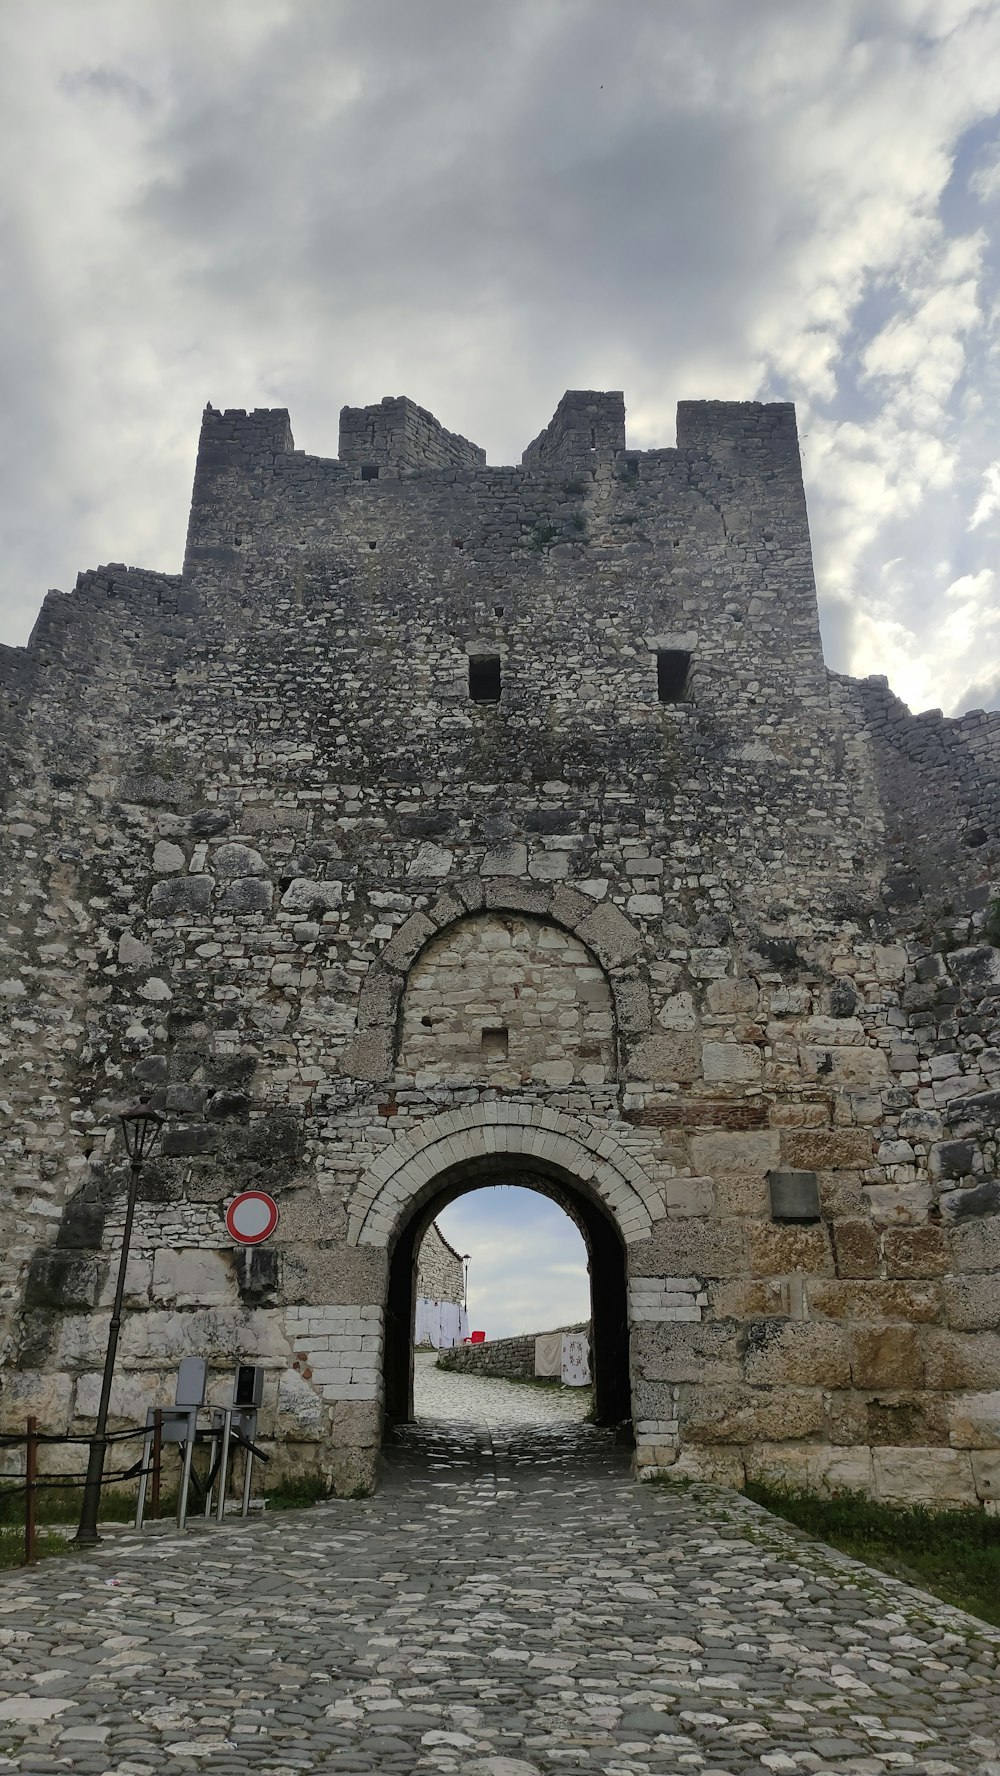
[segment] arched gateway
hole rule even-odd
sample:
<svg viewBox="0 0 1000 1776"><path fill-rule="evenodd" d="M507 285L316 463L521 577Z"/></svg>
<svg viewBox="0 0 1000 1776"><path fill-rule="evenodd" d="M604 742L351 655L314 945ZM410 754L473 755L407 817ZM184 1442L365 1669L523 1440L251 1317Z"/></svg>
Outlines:
<svg viewBox="0 0 1000 1776"><path fill-rule="evenodd" d="M0 1274L0 1430L88 1431L96 1410L128 1171L113 1129L121 1100L147 1093L167 1120L136 1214L112 1415L128 1424L171 1395L180 1357L207 1355L218 1400L240 1360L264 1363L274 1472L319 1466L341 1492L373 1486L384 1415L407 1411L411 1258L426 1218L453 1193L504 1176L554 1194L577 1220L591 1253L601 1409L633 1412L637 1463L741 1483L760 1472L914 1499L985 1502L1000 1489L1000 1240L997 889L1000 714L912 718L881 682L828 673L822 657L793 409L783 404L681 402L675 447L627 449L622 394L573 391L516 467L500 467L404 397L343 413L337 461L295 450L285 411L205 411L183 575L103 567L47 599L27 649L0 649L0 1073L4 1182ZM281 1222L266 1246L238 1254L225 1232L226 1203L248 1186L277 1197Z"/></svg>
<svg viewBox="0 0 1000 1776"><path fill-rule="evenodd" d="M587 1249L592 1293L595 1406L598 1422L615 1423L631 1417L626 1259L626 1244L649 1237L651 1189L627 1155L604 1143L569 1117L538 1109L522 1112L487 1106L428 1120L421 1126L419 1144L402 1141L359 1189L348 1234L352 1242L383 1247L389 1255L384 1352L384 1411L391 1421L412 1415L412 1339L416 1259L421 1238L436 1214L452 1200L479 1185L507 1182L526 1185L552 1197L577 1222Z"/></svg>

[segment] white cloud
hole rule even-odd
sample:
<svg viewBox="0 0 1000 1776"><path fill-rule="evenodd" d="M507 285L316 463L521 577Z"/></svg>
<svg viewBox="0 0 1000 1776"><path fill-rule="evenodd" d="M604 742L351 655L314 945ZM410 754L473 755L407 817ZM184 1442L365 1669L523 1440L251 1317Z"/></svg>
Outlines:
<svg viewBox="0 0 1000 1776"><path fill-rule="evenodd" d="M78 567L118 558L177 569L202 404L289 404L299 444L332 455L338 406L405 389L502 460L514 460L568 386L625 387L635 444L668 442L679 396L790 397L798 401L820 588L842 667L877 671L877 659L907 660L909 689L934 680L936 564L947 559L952 577L981 571L998 461L996 258L989 237L1000 155L982 125L997 112L1000 12L960 0L842 0L723 0L652 9L643 1L537 0L347 0L335 9L314 0L133 1L10 0L0 19L0 113L13 175L5 184L0 342L7 393L0 502L8 543L0 596L0 637L21 640L47 584L70 585ZM955 177L983 208L976 217L948 208ZM887 558L902 557L890 586L879 575ZM961 160L975 130L975 167Z"/></svg>
<svg viewBox="0 0 1000 1776"><path fill-rule="evenodd" d="M553 1201L531 1190L515 1186L476 1190L456 1200L437 1217L438 1227L456 1250L469 1253L469 1322L492 1337L545 1330L590 1319L590 1294L585 1245L576 1226Z"/></svg>

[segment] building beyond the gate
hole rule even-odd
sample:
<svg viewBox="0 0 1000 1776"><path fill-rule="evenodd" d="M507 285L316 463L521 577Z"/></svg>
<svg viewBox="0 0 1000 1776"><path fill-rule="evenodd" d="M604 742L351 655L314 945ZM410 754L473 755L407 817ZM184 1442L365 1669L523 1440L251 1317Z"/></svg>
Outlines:
<svg viewBox="0 0 1000 1776"><path fill-rule="evenodd" d="M740 1483L761 1473L909 1498L991 1501L1000 1485L1000 1188L996 1176L1000 1089L1000 713L911 716L879 678L856 683L823 665L793 409L781 404L682 402L675 448L629 449L621 394L574 392L516 467L498 467L406 398L343 413L338 461L295 450L285 411L205 411L183 574L104 566L47 598L27 649L0 649L3 798L0 1020L5 1428L89 1429L97 1401L127 1177L114 1112L142 1092L169 1118L139 1202L113 1411L129 1423L169 1395L179 1357L207 1354L220 1393L239 1357L267 1364L266 1424L286 1465L316 1464L342 1492L372 1485L383 1418L408 1412L416 1251L439 1208L475 1182L528 1183L561 1201L583 1230L591 1260L598 1415L634 1421L638 1465ZM275 1193L282 1220L268 1244L238 1252L223 1230L224 1205L246 1185Z"/></svg>

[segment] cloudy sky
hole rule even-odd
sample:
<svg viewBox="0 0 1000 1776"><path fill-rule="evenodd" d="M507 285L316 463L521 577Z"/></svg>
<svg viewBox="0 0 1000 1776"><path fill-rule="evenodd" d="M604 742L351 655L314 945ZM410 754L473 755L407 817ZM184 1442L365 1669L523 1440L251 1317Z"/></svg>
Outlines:
<svg viewBox="0 0 1000 1776"><path fill-rule="evenodd" d="M992 0L287 0L5 0L0 12L0 111L5 175L0 200L0 368L3 408L0 478L0 640L24 642L46 587L71 588L78 569L112 559L177 571L202 405L288 405L299 446L334 455L339 407L405 391L503 462L515 461L568 386L624 387L633 445L671 444L678 397L793 398L798 405L829 663L861 674L882 670L913 707L1000 704L996 587L1000 497L997 222L1000 204L1000 7Z"/></svg>
<svg viewBox="0 0 1000 1776"><path fill-rule="evenodd" d="M527 1188L502 1186L472 1191L449 1206L438 1218L439 1229L457 1252L469 1254L469 1299L470 1327L484 1330L489 1338L548 1329L590 1319L590 1292L585 1244L577 1228L553 1201Z"/></svg>

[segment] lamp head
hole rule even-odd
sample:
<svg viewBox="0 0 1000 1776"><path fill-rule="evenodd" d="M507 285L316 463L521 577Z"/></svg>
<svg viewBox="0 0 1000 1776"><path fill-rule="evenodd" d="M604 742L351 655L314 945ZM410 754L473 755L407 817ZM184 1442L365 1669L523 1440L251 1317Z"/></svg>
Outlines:
<svg viewBox="0 0 1000 1776"><path fill-rule="evenodd" d="M151 1151L165 1117L146 1103L141 1103L130 1107L120 1114L120 1121L126 1150L131 1161L135 1163L143 1161Z"/></svg>

